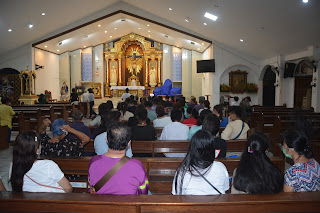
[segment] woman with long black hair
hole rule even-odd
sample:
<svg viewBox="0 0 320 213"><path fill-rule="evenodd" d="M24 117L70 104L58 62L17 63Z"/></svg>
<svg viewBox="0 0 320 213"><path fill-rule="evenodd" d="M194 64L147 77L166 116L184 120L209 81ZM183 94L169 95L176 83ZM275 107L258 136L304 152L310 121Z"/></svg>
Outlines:
<svg viewBox="0 0 320 213"><path fill-rule="evenodd" d="M172 195L207 195L224 194L229 188L229 176L226 167L221 162L215 161L215 156L214 139L210 132L202 130L195 133L191 140L189 148L186 156L178 168L173 182L172 189Z"/></svg>
<svg viewBox="0 0 320 213"><path fill-rule="evenodd" d="M266 153L270 146L270 142L267 136L261 133L255 133L249 137L246 147L241 156L241 159L237 168L234 172L233 183L231 190L231 194L239 194L243 193L252 194L269 194L281 192L283 189L283 177L279 168L276 167L270 160Z"/></svg>
<svg viewBox="0 0 320 213"><path fill-rule="evenodd" d="M40 154L40 138L38 133L31 131L21 133L17 137L13 149L13 163L11 177L10 179L13 191L18 192L24 191L33 192L58 192L62 193L67 192L72 192L72 187L56 163L50 160L37 160L37 155Z"/></svg>

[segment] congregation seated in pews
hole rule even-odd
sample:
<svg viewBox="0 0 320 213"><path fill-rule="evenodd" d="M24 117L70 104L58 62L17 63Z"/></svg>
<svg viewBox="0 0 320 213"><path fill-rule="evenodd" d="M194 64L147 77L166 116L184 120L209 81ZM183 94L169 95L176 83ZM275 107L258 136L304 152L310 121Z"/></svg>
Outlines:
<svg viewBox="0 0 320 213"><path fill-rule="evenodd" d="M241 107L231 107L228 112L231 120L225 128L220 128L220 124L223 120L221 106L214 107L212 112L206 105L194 107L198 105L194 100L189 105L182 99L176 101L167 115L160 99L156 101L145 101L147 107L134 101L126 100L126 104L120 103L118 110L113 109L112 101L99 105L99 114L91 127L92 133L80 123L83 116L80 111L75 109L71 115L74 121L70 125L62 119L57 119L51 123L50 119L42 117L42 123L37 129L40 135L31 131L22 133L18 136L14 145L14 151L11 181L14 192L71 192L73 187L73 192L87 192L93 194L137 195L141 194L181 195L253 194L278 194L274 196L285 196L282 192L320 191L320 166L314 158L312 148L305 134L298 131L288 132L284 135L284 140L282 150L285 156L292 158L294 165L285 171L285 159L279 145L282 141L269 140L265 134L261 133L248 134L249 125L241 120ZM160 128L156 125L157 120L166 119L167 124ZM82 157L84 152L92 152L98 154L92 157ZM49 138L45 131L50 126L54 138ZM80 177L76 180L64 178L71 175L76 175ZM229 152L237 152L239 156L229 158ZM135 108L134 114L127 113L130 106ZM27 167L18 159L27 159L28 155ZM155 120L151 109L155 109ZM5 197L0 196L0 204ZM37 159L40 149L42 155ZM201 111L198 117L197 107ZM159 103L154 108L152 103ZM184 122L188 116L191 120ZM236 195L231 198L237 200ZM188 141L191 130L193 131Z"/></svg>

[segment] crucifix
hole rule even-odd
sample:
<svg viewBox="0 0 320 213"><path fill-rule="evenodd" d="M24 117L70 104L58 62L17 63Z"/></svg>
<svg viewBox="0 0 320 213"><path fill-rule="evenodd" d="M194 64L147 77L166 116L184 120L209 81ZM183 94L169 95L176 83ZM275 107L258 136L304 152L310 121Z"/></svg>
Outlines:
<svg viewBox="0 0 320 213"><path fill-rule="evenodd" d="M128 56L125 57L128 58L132 61L132 67L135 71L136 76L137 75L136 64L136 62L140 60L142 57L143 56L138 56L136 52L135 51L132 55Z"/></svg>

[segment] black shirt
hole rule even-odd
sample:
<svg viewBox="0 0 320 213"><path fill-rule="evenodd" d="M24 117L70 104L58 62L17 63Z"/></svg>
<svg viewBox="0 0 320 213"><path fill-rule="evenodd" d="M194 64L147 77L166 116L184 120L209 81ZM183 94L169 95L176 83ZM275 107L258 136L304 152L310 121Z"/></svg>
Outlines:
<svg viewBox="0 0 320 213"><path fill-rule="evenodd" d="M218 138L214 138L214 142L216 153L219 150L220 151L217 157L217 158L221 158L226 156L227 149L227 145L226 141L222 139L217 137Z"/></svg>
<svg viewBox="0 0 320 213"><path fill-rule="evenodd" d="M71 95L71 102L78 101L78 94L76 93L71 93L70 97Z"/></svg>
<svg viewBox="0 0 320 213"><path fill-rule="evenodd" d="M149 125L144 125L146 126L136 126L132 127L132 140L147 140L149 141L154 140L156 139L156 135L154 127L153 127Z"/></svg>

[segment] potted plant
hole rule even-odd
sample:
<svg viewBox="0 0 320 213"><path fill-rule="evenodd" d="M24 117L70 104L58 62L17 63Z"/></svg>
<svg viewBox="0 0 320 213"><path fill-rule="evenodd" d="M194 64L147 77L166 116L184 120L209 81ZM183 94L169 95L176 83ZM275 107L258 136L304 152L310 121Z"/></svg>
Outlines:
<svg viewBox="0 0 320 213"><path fill-rule="evenodd" d="M231 88L231 87L226 84L220 84L220 92L230 92Z"/></svg>
<svg viewBox="0 0 320 213"><path fill-rule="evenodd" d="M247 92L250 93L256 93L258 91L258 87L257 84L253 83L247 83Z"/></svg>

